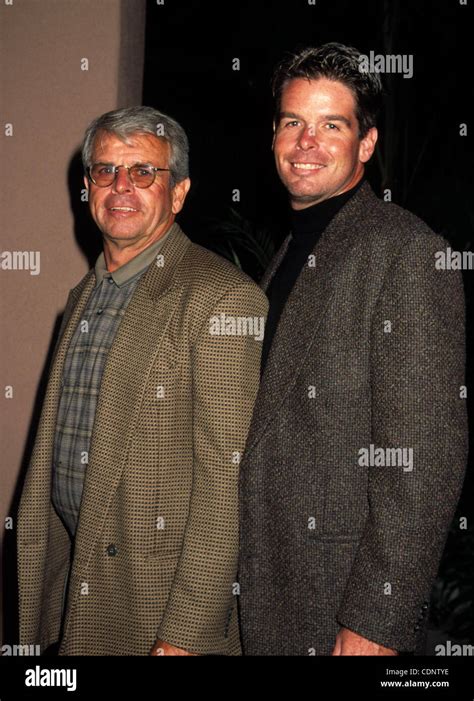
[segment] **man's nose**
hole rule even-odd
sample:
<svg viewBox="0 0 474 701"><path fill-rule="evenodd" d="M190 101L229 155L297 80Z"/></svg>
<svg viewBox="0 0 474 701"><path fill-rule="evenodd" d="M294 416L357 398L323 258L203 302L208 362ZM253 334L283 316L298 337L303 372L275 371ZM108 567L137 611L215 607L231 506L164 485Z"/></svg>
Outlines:
<svg viewBox="0 0 474 701"><path fill-rule="evenodd" d="M133 184L130 178L129 171L124 167L119 167L117 171L116 177L112 187L113 191L117 193L122 193L132 191L133 188Z"/></svg>
<svg viewBox="0 0 474 701"><path fill-rule="evenodd" d="M315 147L317 145L318 141L316 134L316 130L312 125L308 125L300 132L298 140L298 146L305 150Z"/></svg>

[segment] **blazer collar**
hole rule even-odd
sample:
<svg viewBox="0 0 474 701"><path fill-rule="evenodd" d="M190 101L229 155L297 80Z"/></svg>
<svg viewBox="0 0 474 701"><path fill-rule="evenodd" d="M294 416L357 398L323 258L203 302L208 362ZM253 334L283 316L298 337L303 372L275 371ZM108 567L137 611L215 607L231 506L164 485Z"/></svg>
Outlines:
<svg viewBox="0 0 474 701"><path fill-rule="evenodd" d="M166 290L172 282L177 264L184 255L191 242L190 240L184 233L177 222L174 222L169 230L162 247L159 252L159 257L155 264L150 265L143 278L143 283L152 299L158 299ZM91 281L95 281L95 273L93 267L76 287L71 290L70 295L70 300L73 306L78 302L85 289L89 289Z"/></svg>

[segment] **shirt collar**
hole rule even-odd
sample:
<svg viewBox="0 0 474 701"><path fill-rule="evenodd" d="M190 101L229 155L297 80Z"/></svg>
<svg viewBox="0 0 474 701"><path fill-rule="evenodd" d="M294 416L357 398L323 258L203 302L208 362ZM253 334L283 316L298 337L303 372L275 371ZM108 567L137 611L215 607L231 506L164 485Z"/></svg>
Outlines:
<svg viewBox="0 0 474 701"><path fill-rule="evenodd" d="M173 227L172 225L163 236L143 250L136 256L113 272L109 272L106 266L105 257L102 251L95 264L94 270L96 279L96 287L100 285L105 278L112 278L115 284L120 287L126 284L137 275L145 270L153 262L161 248L165 240L172 233Z"/></svg>

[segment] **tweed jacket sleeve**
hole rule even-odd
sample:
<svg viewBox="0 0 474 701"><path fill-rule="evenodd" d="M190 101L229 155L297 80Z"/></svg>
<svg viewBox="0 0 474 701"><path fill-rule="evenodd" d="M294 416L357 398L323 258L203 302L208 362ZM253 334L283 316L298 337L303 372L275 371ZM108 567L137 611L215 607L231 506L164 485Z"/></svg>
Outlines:
<svg viewBox="0 0 474 701"><path fill-rule="evenodd" d="M157 633L157 638L197 654L211 654L222 648L235 602L235 586L238 551L238 478L240 458L244 448L259 381L261 342L252 335L213 335L210 331L210 318L233 317L256 317L264 321L268 305L265 295L252 283L245 282L230 289L220 298L202 325L192 349L193 433L194 456L192 493L182 552L174 578L166 608Z"/></svg>
<svg viewBox="0 0 474 701"><path fill-rule="evenodd" d="M413 450L413 469L373 466L369 470L369 515L338 613L339 624L383 645L399 650L413 650L420 625L428 607L430 592L461 488L467 448L465 399L461 398L460 391L464 383L464 300L461 275L458 271L436 270L434 253L446 247L447 243L441 237L420 233L403 246L397 258L388 269L372 320L371 341L372 440L376 447L401 447Z"/></svg>

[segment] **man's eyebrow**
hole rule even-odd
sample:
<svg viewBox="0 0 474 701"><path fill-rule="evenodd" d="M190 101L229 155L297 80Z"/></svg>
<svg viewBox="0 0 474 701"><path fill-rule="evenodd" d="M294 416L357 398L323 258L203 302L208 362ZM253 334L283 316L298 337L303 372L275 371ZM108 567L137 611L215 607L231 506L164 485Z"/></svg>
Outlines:
<svg viewBox="0 0 474 701"><path fill-rule="evenodd" d="M129 167L140 166L148 166L153 167L152 163L148 161L139 160L134 163ZM112 162L98 161L93 164L97 165L101 165L112 166L116 165L116 164Z"/></svg>
<svg viewBox="0 0 474 701"><path fill-rule="evenodd" d="M280 112L279 115L279 120L283 119L284 118L290 118L303 120L302 116L292 112Z"/></svg>
<svg viewBox="0 0 474 701"><path fill-rule="evenodd" d="M346 126L351 127L352 125L351 121L349 119L342 115L335 114L333 115L325 115L324 117L324 121L329 121L333 122L335 121L339 121L343 122Z"/></svg>
<svg viewBox="0 0 474 701"><path fill-rule="evenodd" d="M352 125L351 121L344 116L339 114L331 114L329 115L324 115L322 119L325 121L339 121L343 123L350 128ZM286 118L297 119L303 121L305 121L302 116L292 112L281 112L279 115L279 120Z"/></svg>

